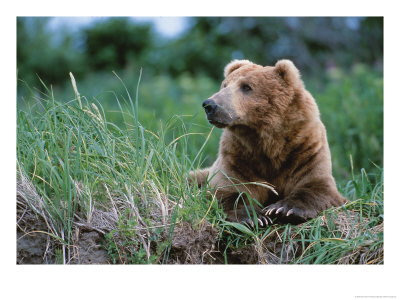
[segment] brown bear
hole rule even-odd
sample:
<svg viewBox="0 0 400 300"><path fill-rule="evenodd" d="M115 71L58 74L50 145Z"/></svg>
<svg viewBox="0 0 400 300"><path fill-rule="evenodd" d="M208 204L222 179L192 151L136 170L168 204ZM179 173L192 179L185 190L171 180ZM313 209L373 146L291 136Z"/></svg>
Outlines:
<svg viewBox="0 0 400 300"><path fill-rule="evenodd" d="M261 66L246 60L234 60L225 67L223 80L220 90L202 103L209 123L223 130L220 142L218 157L211 167L189 173L189 180L197 183L199 187L209 183L215 195L222 205L229 221L244 222L254 225L256 221L262 226L271 224L273 220L282 223L299 223L315 217L324 210L332 206L339 206L345 203L346 199L338 193L331 169L331 158L324 125L320 119L318 107L312 95L306 90L298 70L290 60L280 60L273 66Z"/></svg>

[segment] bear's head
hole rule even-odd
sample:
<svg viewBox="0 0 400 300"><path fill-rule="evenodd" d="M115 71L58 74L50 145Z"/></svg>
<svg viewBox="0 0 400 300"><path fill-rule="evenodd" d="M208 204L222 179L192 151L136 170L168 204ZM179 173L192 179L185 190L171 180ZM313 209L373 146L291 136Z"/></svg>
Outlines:
<svg viewBox="0 0 400 300"><path fill-rule="evenodd" d="M298 94L303 92L304 87L298 70L290 60L280 60L273 66L263 66L255 64L247 60L234 60L227 65L224 70L224 74L225 78L222 83L219 91L213 95L202 104L204 108L209 122L213 125L220 128L231 127L241 125L256 129L263 125L278 124L278 121L285 118L285 113Z"/></svg>

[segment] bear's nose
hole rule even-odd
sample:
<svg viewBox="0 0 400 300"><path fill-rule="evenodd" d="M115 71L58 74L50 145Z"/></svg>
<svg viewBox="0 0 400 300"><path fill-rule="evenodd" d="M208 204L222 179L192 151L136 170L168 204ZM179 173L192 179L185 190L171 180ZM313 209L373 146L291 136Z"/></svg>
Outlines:
<svg viewBox="0 0 400 300"><path fill-rule="evenodd" d="M208 99L202 103L203 108L204 108L207 115L213 114L215 111L217 107L217 105L214 100L210 99Z"/></svg>

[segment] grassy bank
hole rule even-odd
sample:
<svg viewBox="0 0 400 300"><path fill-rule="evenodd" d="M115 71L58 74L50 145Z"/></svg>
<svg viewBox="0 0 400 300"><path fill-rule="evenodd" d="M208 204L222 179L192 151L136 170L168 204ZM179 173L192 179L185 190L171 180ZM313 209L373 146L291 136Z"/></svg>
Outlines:
<svg viewBox="0 0 400 300"><path fill-rule="evenodd" d="M216 149L217 131L193 121L196 117L176 115L169 111L182 112L176 105L159 104L160 110L165 106L168 116L161 122L147 113L146 106L148 87L144 82L145 93L138 81L132 97L123 82L117 79L124 92L112 94L116 107L110 115L97 98L90 100L79 94L75 84L73 100L60 101L48 87L44 93L34 93L28 97L35 98L17 111L17 173L19 204L34 211L47 225L39 233L52 238L47 254L55 256L58 263L72 263L79 255L79 242L85 232L94 231L101 236L99 244L107 254L110 263L295 263L303 264L318 263L383 263L383 170L375 165L366 169L349 168L349 178L341 180L340 190L350 200L345 206L328 210L317 218L299 226L289 225L250 229L240 224L226 222L217 201L211 198L207 190L188 186L186 179L188 171L205 164L209 145ZM364 135L363 123L350 126ZM336 85L327 100L338 99ZM368 150L377 142L366 139ZM19 227L23 235L30 234L29 229ZM342 119L334 123L344 126L348 120ZM366 96L374 104L375 94ZM323 118L329 114L321 109ZM357 149L355 160L362 151ZM193 98L186 106L193 106Z"/></svg>

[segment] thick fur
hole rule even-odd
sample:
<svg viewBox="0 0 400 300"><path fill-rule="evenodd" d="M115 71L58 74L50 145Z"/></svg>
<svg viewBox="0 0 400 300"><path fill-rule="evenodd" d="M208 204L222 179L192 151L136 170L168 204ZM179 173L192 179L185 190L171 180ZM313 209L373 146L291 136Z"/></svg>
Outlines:
<svg viewBox="0 0 400 300"><path fill-rule="evenodd" d="M259 224L264 226L274 216L281 222L297 223L315 217L321 212L329 207L342 205L347 200L339 194L332 176L330 151L328 145L325 128L320 119L318 108L314 99L304 86L298 70L290 60L279 60L275 66L261 66L246 60L237 60L228 64L224 70L225 79L222 83L220 91L213 95L204 106L210 123L224 129L221 137L218 158L210 168L191 172L190 178L200 186L209 182L226 213L229 220L253 222L249 217L248 196L257 200L265 208L255 207ZM269 188L258 183L267 183L275 188L277 195Z"/></svg>

